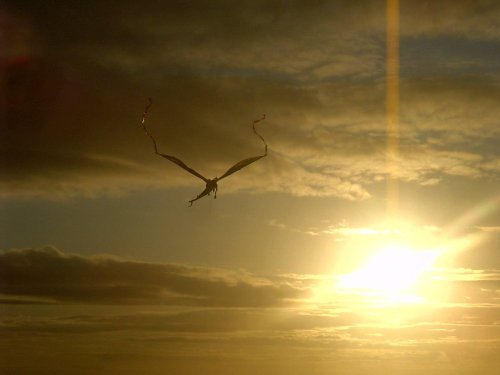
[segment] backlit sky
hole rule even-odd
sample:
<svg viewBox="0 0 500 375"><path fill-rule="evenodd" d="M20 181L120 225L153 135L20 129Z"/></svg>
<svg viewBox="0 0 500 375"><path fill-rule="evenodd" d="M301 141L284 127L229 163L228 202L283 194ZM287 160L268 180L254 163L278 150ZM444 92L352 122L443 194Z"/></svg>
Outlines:
<svg viewBox="0 0 500 375"><path fill-rule="evenodd" d="M387 1L326 1L7 1L0 4L0 373L49 374L252 374L441 374L492 374L500 365L500 2L493 0L400 1L399 58L399 152L395 161L387 157ZM205 196L188 209L188 201L204 190L204 182L155 154L151 142L138 125L149 96L154 102L146 121L162 152L173 155L209 178L222 175L236 161L262 153L262 142L251 132L252 121L267 114L259 129L269 146L269 155L220 182L217 200ZM388 176L399 187L398 210L388 211Z"/></svg>

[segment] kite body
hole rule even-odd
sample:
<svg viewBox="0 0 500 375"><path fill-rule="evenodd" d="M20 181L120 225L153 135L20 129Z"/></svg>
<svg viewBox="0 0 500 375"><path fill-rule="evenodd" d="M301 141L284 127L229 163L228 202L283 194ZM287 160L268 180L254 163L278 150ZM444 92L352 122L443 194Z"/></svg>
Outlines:
<svg viewBox="0 0 500 375"><path fill-rule="evenodd" d="M261 139L264 144L264 154L245 159L237 163L228 169L220 178L216 177L212 179L208 179L187 165L179 159L173 156L164 154L159 152L154 138L145 125L145 118L152 104L152 101L149 97L149 102L144 111L142 117L141 125L146 134L149 136L153 144L154 148L156 154L176 164L193 175L203 180L206 184L205 189L195 198L189 201L190 207L197 200L214 192L214 199L216 199L218 187L216 182L236 172L262 158L267 156L267 145L263 137L256 131L255 126L257 123L265 119L265 114L261 119L253 121L253 132Z"/></svg>
<svg viewBox="0 0 500 375"><path fill-rule="evenodd" d="M207 195L210 195L212 191L213 193L214 191L214 199L218 198L217 197L217 192L218 188L217 183L218 179L217 177L211 180L207 180L205 190L200 193L197 197L189 201L191 207L193 203L193 202Z"/></svg>

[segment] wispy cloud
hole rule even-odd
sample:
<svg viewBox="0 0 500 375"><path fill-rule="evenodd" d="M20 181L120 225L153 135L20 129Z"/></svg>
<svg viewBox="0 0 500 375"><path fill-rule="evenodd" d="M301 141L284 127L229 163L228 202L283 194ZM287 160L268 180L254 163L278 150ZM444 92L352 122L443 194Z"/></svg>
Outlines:
<svg viewBox="0 0 500 375"><path fill-rule="evenodd" d="M480 230L481 231L485 232L494 233L500 232L500 226L477 226L476 228Z"/></svg>
<svg viewBox="0 0 500 375"><path fill-rule="evenodd" d="M398 235L405 231L422 232L439 232L440 228L433 226L424 226L420 228L415 227L410 230L407 228L400 228L377 226L354 226L344 219L337 223L333 224L323 223L323 226L318 226L303 228L293 227L292 225L279 221L276 219L272 219L268 221L268 225L277 228L315 236L322 235L330 235L340 238L355 237L378 236L386 237Z"/></svg>
<svg viewBox="0 0 500 375"><path fill-rule="evenodd" d="M495 40L500 39L500 33L495 26L495 19L500 15L500 8L499 4L493 1L485 0L474 2L463 0L456 1L448 0L437 2L421 2L417 0L403 2L401 8L403 17L402 24L403 33L412 36L424 35L433 37L438 36L458 36L468 38L475 40L485 38Z"/></svg>
<svg viewBox="0 0 500 375"><path fill-rule="evenodd" d="M242 3L237 7L220 4L217 9L202 2L190 8L174 3L153 6L155 11L121 3L119 13L111 3L100 11L111 16L104 21L98 16L90 31L86 23L93 11L92 4L83 5L71 24L66 21L66 5L46 15L37 7L12 7L11 33L22 35L43 35L47 41L42 53L29 53L28 59L8 61L1 66L5 77L24 77L15 94L6 87L7 106L2 108L3 143L0 194L4 196L71 196L123 192L150 187L172 187L194 183L192 177L156 157L137 124L147 96L154 96L155 104L148 119L163 151L168 151L209 176L219 175L233 162L254 153L257 146L248 125L264 112L269 116L262 130L271 148L267 161L244 171L223 187L227 191L283 192L297 196L337 197L353 201L371 198L372 186L386 177L384 75L385 8L377 0L356 3L318 2L313 6L300 1L285 9L279 2ZM430 187L453 175L465 178L496 178L500 175L494 143L498 141L499 93L498 80L476 73L471 76L459 73L422 76L415 65L401 75L401 168L395 172L401 180ZM411 0L402 7L404 22L402 46L406 37L426 38L460 32L458 38L498 38L491 21L500 8L490 2L459 1L425 5ZM19 47L29 42L9 37L9 49L14 57ZM61 32L54 35L47 24L59 25ZM111 14L121 14L118 21ZM52 59L61 56L56 65Z"/></svg>

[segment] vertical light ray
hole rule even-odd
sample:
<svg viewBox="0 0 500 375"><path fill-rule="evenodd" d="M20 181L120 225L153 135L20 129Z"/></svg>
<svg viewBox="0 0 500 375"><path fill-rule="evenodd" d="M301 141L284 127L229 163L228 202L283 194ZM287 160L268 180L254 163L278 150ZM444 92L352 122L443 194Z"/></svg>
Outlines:
<svg viewBox="0 0 500 375"><path fill-rule="evenodd" d="M386 111L387 157L386 161L387 165L387 216L389 220L396 217L398 213L399 199L398 169L399 165L399 0L387 0L387 21L386 90Z"/></svg>

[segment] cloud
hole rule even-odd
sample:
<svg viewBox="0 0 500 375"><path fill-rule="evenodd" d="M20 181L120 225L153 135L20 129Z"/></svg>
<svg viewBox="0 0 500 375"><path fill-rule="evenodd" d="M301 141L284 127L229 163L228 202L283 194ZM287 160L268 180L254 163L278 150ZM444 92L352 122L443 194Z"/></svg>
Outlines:
<svg viewBox="0 0 500 375"><path fill-rule="evenodd" d="M494 232L492 233L500 232L500 226L479 226L475 228L479 229L480 231L487 232Z"/></svg>
<svg viewBox="0 0 500 375"><path fill-rule="evenodd" d="M411 36L434 36L438 35L447 36L456 36L474 39L481 39L485 38L495 40L500 39L500 33L498 29L495 25L495 20L500 14L500 6L495 0L482 0L478 1L458 0L460 1L447 0L436 2L423 2L416 0L412 1L406 1L401 3L401 22L403 34Z"/></svg>
<svg viewBox="0 0 500 375"><path fill-rule="evenodd" d="M52 247L45 248L2 251L0 255L0 270L3 276L1 283L2 298L5 302L15 304L40 303L85 303L101 305L151 305L205 307L217 306L226 307L292 307L312 296L312 291L322 283L327 283L329 278L300 275L279 275L264 278L246 272L168 263L148 263L107 256L86 257L62 252ZM437 269L425 279L461 291L468 290L468 296L474 296L475 301L493 302L500 277L497 270L445 269ZM335 228L348 230L334 233L341 236L366 235L365 228L349 228L344 225ZM333 230L329 227L321 233L331 234Z"/></svg>
<svg viewBox="0 0 500 375"><path fill-rule="evenodd" d="M400 230L387 228L363 227L356 227L350 226L348 222L344 220L336 224L323 226L322 228L318 227L312 227L305 229L294 228L275 219L272 219L267 223L271 226L276 228L289 230L313 236L324 235L332 235L340 240L347 237L382 236L396 235L400 233Z"/></svg>
<svg viewBox="0 0 500 375"><path fill-rule="evenodd" d="M229 192L238 190L283 192L298 196L333 196L351 200L367 199L372 195L370 186L385 179L387 171L383 103L374 103L372 98L383 93L382 89L363 86L336 85L298 89L287 85L232 79L220 80L202 79L192 80L186 88L175 78L171 87L184 92L184 99L164 97L154 104L148 123L158 140L160 150L175 155L207 177L219 175L236 161L261 152L261 146L250 130L250 122L258 115L250 113L243 97L238 98L238 91L248 92L254 97L252 107L267 113L268 118L261 128L270 148L268 157L224 181L224 191ZM73 136L64 137L58 133L62 125L54 112L43 131L7 129L8 144L2 151L2 195L44 195L49 197L122 192L150 187L194 186L198 181L171 163L154 155L151 144L137 125L144 103L139 97L134 104L127 98L127 119L117 110L112 112L118 116L116 121L96 118L84 125L90 132L77 139ZM467 95L458 95L452 90L435 92L432 88L417 86L409 87L402 117L400 168L393 172L399 179L429 186L437 184L448 175L477 178L498 176L497 157L493 147L483 147L497 139L493 118L499 108L495 103L493 89L485 83L471 88L470 94L491 89L482 102L470 102ZM217 104L210 98L212 90L218 92ZM195 115L190 114L190 104L197 110ZM189 99L190 95L200 98L198 103ZM175 113L168 113L171 106L176 108ZM101 104L98 111L105 111Z"/></svg>
<svg viewBox="0 0 500 375"><path fill-rule="evenodd" d="M64 303L119 304L209 306L274 306L285 305L296 299L305 297L309 291L284 283L277 283L242 272L231 272L215 269L187 266L176 264L156 264L126 260L112 257L85 257L64 253L52 247L47 248L4 251L0 254L0 269L2 274L1 291L5 296L20 297L32 297L37 301L44 299Z"/></svg>
<svg viewBox="0 0 500 375"><path fill-rule="evenodd" d="M133 4L105 5L89 2L82 5L77 13L63 4L48 13L36 4L9 6L11 32L28 35L40 51L24 47L26 41L10 38L9 60L2 61L5 105L0 106L1 156L0 195L59 197L121 193L133 190L193 185L201 182L153 154L151 144L137 126L148 95L155 99L148 122L163 152L171 153L208 177L218 176L237 160L262 152L259 142L250 131L251 121L265 113L269 116L261 129L269 145L269 157L224 181L224 191L282 192L298 196L316 196L360 200L372 197L372 186L387 177L384 73L385 5L377 1L298 3L285 7L279 2L245 2L236 7L223 1L216 6L203 2L188 6L175 2L143 8ZM496 120L500 114L498 81L480 74L464 75L459 69L447 74L425 70L424 77L415 66L401 74L401 168L395 172L401 180L431 187L450 175L468 178L497 178L500 172L495 145L499 138ZM466 15L473 14L474 24L482 28L477 37L492 37L487 21L499 8L490 2L457 2L425 6L417 2L404 2L404 17L430 13L432 17L416 17L419 27L404 29L403 35L417 36L452 33L458 25L472 27ZM436 13L444 19L433 32L432 20Z"/></svg>
<svg viewBox="0 0 500 375"><path fill-rule="evenodd" d="M263 278L240 270L227 270L178 264L141 262L103 255L88 257L65 253L49 247L41 249L12 250L0 252L1 293L6 300L17 301L6 306L0 324L6 346L4 354L16 371L26 351L33 351L38 366L54 369L56 357L58 369L67 367L75 361L85 359L94 370L99 363L114 364L109 370L120 373L121 366L143 368L148 365L185 361L203 364L220 362L241 364L250 363L266 364L270 357L273 361L306 363L308 369L327 364L328 368L347 358L356 358L356 365L370 365L375 359L384 361L401 360L405 362L426 359L426 366L438 366L451 358L495 360L498 331L498 295L500 276L498 270L447 269L437 270L429 291L445 290L445 295L424 305L372 305L365 299L348 298L332 290L331 275L308 275L286 274ZM310 293L319 283L326 283L329 293L322 298ZM39 305L50 300L50 307ZM42 343L51 342L50 348Z"/></svg>
<svg viewBox="0 0 500 375"><path fill-rule="evenodd" d="M138 7L133 4L120 4L120 22L112 22L112 29L104 19L95 20L94 30L89 30L84 13L92 11L94 4L90 3L83 6L81 18L77 18L75 24L66 24L63 20L67 10L64 6L45 16L53 23L62 24L73 38L58 34L49 35L52 40L67 47L70 53L79 57L83 56L92 63L127 71L135 71L145 69L158 71L165 68L181 71L195 70L212 73L225 69L239 73L277 74L299 78L318 75L323 78L326 74L333 76L343 73L371 74L372 61L377 58L372 50L359 48L360 44L373 46L373 33L367 33L366 29L376 30L382 40L384 9L373 2L356 3L319 1L312 6L306 1L297 1L291 6L275 1L240 2L238 6L224 1L213 4L196 1L187 6L176 1L163 4L150 4L149 8ZM352 68L351 56L364 52L364 59L356 60L356 68ZM113 4L102 10L111 15L118 11ZM95 40L93 36L101 28L106 30L106 35ZM336 67L332 70L323 68L332 64ZM71 42L76 39L81 43L75 44Z"/></svg>

